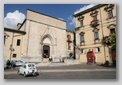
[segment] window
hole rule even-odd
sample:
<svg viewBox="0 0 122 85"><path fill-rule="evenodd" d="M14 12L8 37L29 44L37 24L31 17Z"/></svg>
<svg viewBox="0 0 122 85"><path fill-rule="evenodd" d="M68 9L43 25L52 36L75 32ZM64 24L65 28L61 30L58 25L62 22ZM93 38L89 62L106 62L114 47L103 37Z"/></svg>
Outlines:
<svg viewBox="0 0 122 85"><path fill-rule="evenodd" d="M68 44L68 50L71 50L71 46L69 41Z"/></svg>
<svg viewBox="0 0 122 85"><path fill-rule="evenodd" d="M83 27L84 26L83 22L84 18L84 16L79 16L78 19L80 23L80 27Z"/></svg>
<svg viewBox="0 0 122 85"><path fill-rule="evenodd" d="M83 54L87 53L85 51L85 49L81 49L81 53Z"/></svg>
<svg viewBox="0 0 122 85"><path fill-rule="evenodd" d="M81 42L84 42L84 35L81 35Z"/></svg>
<svg viewBox="0 0 122 85"><path fill-rule="evenodd" d="M115 33L115 29L110 29L110 33L112 34Z"/></svg>
<svg viewBox="0 0 122 85"><path fill-rule="evenodd" d="M97 15L95 16L93 16L93 20L97 20Z"/></svg>
<svg viewBox="0 0 122 85"><path fill-rule="evenodd" d="M83 24L83 20L80 21L80 26L83 27L84 25Z"/></svg>
<svg viewBox="0 0 122 85"><path fill-rule="evenodd" d="M95 49L96 54L98 52L100 52L100 48L98 47L96 48Z"/></svg>
<svg viewBox="0 0 122 85"><path fill-rule="evenodd" d="M97 30L95 33L94 31L94 36L95 40L98 40L99 39L99 35Z"/></svg>
<svg viewBox="0 0 122 85"><path fill-rule="evenodd" d="M13 54L13 58L16 58L16 54Z"/></svg>
<svg viewBox="0 0 122 85"><path fill-rule="evenodd" d="M113 13L111 9L109 12L108 10L108 17L109 19L113 18Z"/></svg>
<svg viewBox="0 0 122 85"><path fill-rule="evenodd" d="M98 12L99 11L95 10L91 12L90 15L93 19L92 20L90 23L90 26L94 28L95 28L99 25L97 17L98 13Z"/></svg>
<svg viewBox="0 0 122 85"><path fill-rule="evenodd" d="M83 42L84 42L84 32L81 32L80 35L80 41Z"/></svg>
<svg viewBox="0 0 122 85"><path fill-rule="evenodd" d="M68 50L71 50L71 46L68 46Z"/></svg>
<svg viewBox="0 0 122 85"><path fill-rule="evenodd" d="M115 24L110 24L107 28L110 30L110 34L116 33L115 32L116 25Z"/></svg>
<svg viewBox="0 0 122 85"><path fill-rule="evenodd" d="M26 65L24 65L24 68L26 68Z"/></svg>
<svg viewBox="0 0 122 85"><path fill-rule="evenodd" d="M114 5L112 4L107 5L104 9L107 13L108 20L109 19L113 18L113 11Z"/></svg>
<svg viewBox="0 0 122 85"><path fill-rule="evenodd" d="M17 40L17 46L20 46L20 41L22 40L18 39Z"/></svg>

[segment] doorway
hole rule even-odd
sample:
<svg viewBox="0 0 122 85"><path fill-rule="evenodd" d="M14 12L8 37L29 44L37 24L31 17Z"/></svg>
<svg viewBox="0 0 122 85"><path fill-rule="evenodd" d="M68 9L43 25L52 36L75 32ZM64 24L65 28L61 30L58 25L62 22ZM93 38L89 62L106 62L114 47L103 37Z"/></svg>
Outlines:
<svg viewBox="0 0 122 85"><path fill-rule="evenodd" d="M88 51L90 52L87 52L87 64L92 64L93 63L92 56L92 51Z"/></svg>
<svg viewBox="0 0 122 85"><path fill-rule="evenodd" d="M51 46L45 45L43 47L43 58L49 58L50 54L50 47Z"/></svg>

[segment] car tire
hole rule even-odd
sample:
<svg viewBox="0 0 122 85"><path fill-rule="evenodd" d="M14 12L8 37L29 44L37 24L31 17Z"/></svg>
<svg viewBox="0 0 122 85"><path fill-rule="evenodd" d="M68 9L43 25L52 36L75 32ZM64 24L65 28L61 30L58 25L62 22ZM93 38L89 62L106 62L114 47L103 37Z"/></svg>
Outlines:
<svg viewBox="0 0 122 85"><path fill-rule="evenodd" d="M25 78L27 76L25 72L24 72L23 76L24 75Z"/></svg>

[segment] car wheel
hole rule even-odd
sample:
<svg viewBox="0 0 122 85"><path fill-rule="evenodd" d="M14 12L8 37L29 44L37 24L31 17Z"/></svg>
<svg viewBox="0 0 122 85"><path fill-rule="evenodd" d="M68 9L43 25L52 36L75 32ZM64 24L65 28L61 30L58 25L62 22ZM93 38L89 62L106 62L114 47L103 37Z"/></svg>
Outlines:
<svg viewBox="0 0 122 85"><path fill-rule="evenodd" d="M24 75L25 78L27 76L25 72L24 72L23 76Z"/></svg>

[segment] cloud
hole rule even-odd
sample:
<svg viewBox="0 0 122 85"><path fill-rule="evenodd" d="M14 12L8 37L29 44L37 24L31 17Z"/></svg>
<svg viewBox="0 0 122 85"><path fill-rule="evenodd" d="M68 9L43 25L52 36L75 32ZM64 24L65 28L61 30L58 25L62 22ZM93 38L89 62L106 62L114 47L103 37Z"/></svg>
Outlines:
<svg viewBox="0 0 122 85"><path fill-rule="evenodd" d="M98 5L96 4L91 4L87 5L83 7L78 10L77 10L73 13L76 14L83 11L88 9L92 7Z"/></svg>
<svg viewBox="0 0 122 85"><path fill-rule="evenodd" d="M70 23L68 24L73 25L75 26L75 18L73 16L69 16L68 19L69 21L70 19Z"/></svg>
<svg viewBox="0 0 122 85"><path fill-rule="evenodd" d="M25 19L25 15L17 10L16 11L7 13L7 15L4 19L4 27L12 28L13 29L17 29L17 25L18 23L22 23L24 20Z"/></svg>

